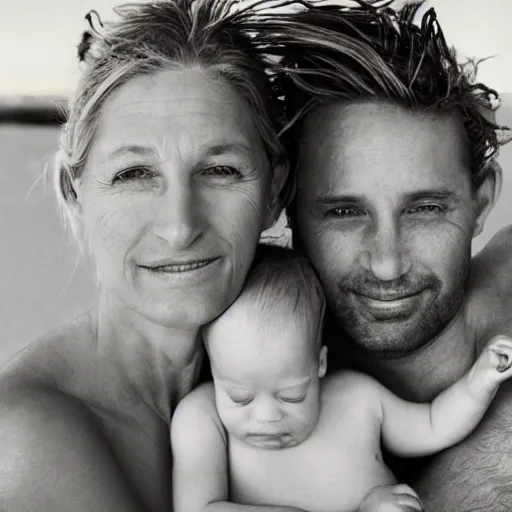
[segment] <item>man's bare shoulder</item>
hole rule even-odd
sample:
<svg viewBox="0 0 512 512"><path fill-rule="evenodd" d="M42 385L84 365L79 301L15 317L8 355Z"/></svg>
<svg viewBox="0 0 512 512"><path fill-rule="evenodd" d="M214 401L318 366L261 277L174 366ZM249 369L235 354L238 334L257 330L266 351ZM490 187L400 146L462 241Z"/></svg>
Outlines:
<svg viewBox="0 0 512 512"><path fill-rule="evenodd" d="M455 510L478 510L484 512L503 512L512 510L512 385L507 383L502 386L484 419L472 435L458 445L435 456L429 464L419 480L412 482L413 487L420 495L425 505L426 512L451 512Z"/></svg>
<svg viewBox="0 0 512 512"><path fill-rule="evenodd" d="M468 323L480 348L488 342L492 336L499 334L512 335L512 226L508 226L496 234L481 252L472 259L470 279L466 301L466 315Z"/></svg>
<svg viewBox="0 0 512 512"><path fill-rule="evenodd" d="M472 259L471 274L471 290L477 290L484 293L487 292L501 300L512 300L512 224L499 231L477 255Z"/></svg>

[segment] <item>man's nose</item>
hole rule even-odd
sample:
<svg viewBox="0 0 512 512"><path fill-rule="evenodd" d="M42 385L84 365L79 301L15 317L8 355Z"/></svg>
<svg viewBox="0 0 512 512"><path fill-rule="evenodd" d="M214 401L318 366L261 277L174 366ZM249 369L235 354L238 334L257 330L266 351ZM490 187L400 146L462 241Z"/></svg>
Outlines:
<svg viewBox="0 0 512 512"><path fill-rule="evenodd" d="M192 184L189 180L178 180L166 186L165 190L159 198L158 211L154 224L154 233L160 238L166 241L171 248L175 250L185 249L191 245L200 237L204 229L201 201Z"/></svg>
<svg viewBox="0 0 512 512"><path fill-rule="evenodd" d="M282 414L280 409L278 405L275 400L270 397L263 397L257 399L253 405L253 418L257 421L261 423L267 423L280 421L282 418Z"/></svg>
<svg viewBox="0 0 512 512"><path fill-rule="evenodd" d="M410 270L411 264L410 256L408 250L405 246L402 239L400 225L396 222L388 221L381 223L369 230L365 237L365 241L361 259L362 265L374 275L377 280L384 281L393 281L404 275Z"/></svg>

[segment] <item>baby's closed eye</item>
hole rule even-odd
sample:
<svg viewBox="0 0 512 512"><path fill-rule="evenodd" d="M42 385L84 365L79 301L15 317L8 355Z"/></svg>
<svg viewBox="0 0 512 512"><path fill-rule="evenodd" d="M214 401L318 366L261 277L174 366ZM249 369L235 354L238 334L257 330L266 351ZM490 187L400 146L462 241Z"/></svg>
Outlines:
<svg viewBox="0 0 512 512"><path fill-rule="evenodd" d="M281 396L283 395L278 396L279 399L284 402L291 403L299 403L305 400L306 396L306 394L304 394L300 396Z"/></svg>
<svg viewBox="0 0 512 512"><path fill-rule="evenodd" d="M241 405L246 405L250 403L254 398L251 393L245 390L239 389L232 389L228 391L228 395L232 402Z"/></svg>

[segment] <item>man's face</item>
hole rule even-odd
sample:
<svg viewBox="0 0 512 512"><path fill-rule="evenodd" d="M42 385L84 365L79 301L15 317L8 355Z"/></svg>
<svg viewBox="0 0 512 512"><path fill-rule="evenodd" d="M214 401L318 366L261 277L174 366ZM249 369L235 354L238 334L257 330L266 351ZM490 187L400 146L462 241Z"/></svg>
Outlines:
<svg viewBox="0 0 512 512"><path fill-rule="evenodd" d="M367 103L320 106L305 120L301 135L301 149L297 173L297 194L294 220L301 246L320 276L329 304L337 319L360 348L381 355L403 355L424 345L440 333L456 314L463 300L471 256L471 242L477 223L480 200L478 192L472 194L467 151L461 126L454 116L413 112L388 103Z"/></svg>

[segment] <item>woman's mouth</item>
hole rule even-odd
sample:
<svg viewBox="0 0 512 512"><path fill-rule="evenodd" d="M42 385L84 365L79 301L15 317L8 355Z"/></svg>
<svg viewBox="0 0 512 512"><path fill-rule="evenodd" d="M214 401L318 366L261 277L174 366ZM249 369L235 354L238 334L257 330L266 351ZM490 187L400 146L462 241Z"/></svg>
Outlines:
<svg viewBox="0 0 512 512"><path fill-rule="evenodd" d="M162 260L144 264L139 266L148 276L167 287L167 286L176 287L174 286L183 287L194 286L209 281L215 281L219 274L221 268L218 264L222 260L219 256L214 258L182 260L178 261L174 260Z"/></svg>
<svg viewBox="0 0 512 512"><path fill-rule="evenodd" d="M218 258L213 258L209 259L199 260L184 262L178 262L160 263L156 265L146 266L143 265L142 267L153 272L164 273L181 273L188 272L200 269L214 262Z"/></svg>

